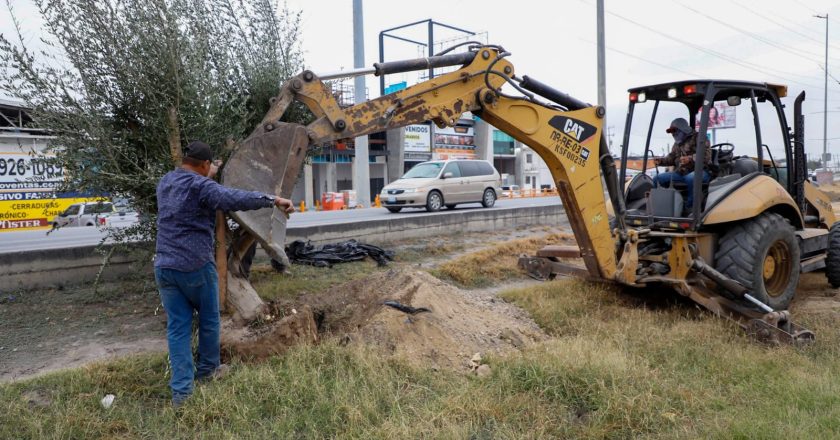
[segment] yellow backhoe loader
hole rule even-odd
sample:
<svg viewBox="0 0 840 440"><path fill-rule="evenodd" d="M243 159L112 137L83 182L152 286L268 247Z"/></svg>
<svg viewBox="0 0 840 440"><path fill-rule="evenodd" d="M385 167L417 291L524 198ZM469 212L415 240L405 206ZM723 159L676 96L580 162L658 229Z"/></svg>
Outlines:
<svg viewBox="0 0 840 440"><path fill-rule="evenodd" d="M634 114L641 103L655 106L648 130L652 130L660 102L683 107L684 116L698 129L697 163L702 167L710 109L716 101L727 100L733 106L749 101L756 123L757 157L736 157L729 146L714 144L715 179L707 184L695 179L695 203L690 207L682 207L682 188L654 188L651 177L642 172L622 190L626 166L617 169L602 132L605 109L578 100L528 76L517 74L502 46L475 45L460 53L445 53L427 58L374 64L374 68L319 75L307 70L285 83L259 127L235 150L223 171L223 182L230 186L289 195L310 146L432 120L439 127L453 126L462 114L469 111L533 149L549 167L578 244L577 248L546 248L536 256L524 256L519 263L535 277L550 278L563 273L632 286L667 285L715 313L739 322L750 334L765 340L794 343L814 339L813 333L793 323L786 307L794 293L800 272L825 267L832 285L840 285L840 252L827 252L829 239L836 248L840 243L840 232L827 197L806 181L804 163L801 108L802 94L796 100L795 132L789 134L780 100L785 94L784 86L726 81L700 81L659 85L631 90L621 163L626 165ZM352 107L341 108L323 80L367 74L382 75L447 66L461 66L456 70ZM283 252L286 218L269 209L230 214L248 233L237 240L229 266L235 276L238 256L256 239L276 261L288 262ZM764 158L757 103L770 102L783 132L783 143L786 165ZM303 103L317 118L306 127L279 121L294 101ZM561 262L561 257L580 257L585 268ZM645 163L650 149L650 134L645 145ZM516 96L503 92L503 86L518 92Z"/></svg>

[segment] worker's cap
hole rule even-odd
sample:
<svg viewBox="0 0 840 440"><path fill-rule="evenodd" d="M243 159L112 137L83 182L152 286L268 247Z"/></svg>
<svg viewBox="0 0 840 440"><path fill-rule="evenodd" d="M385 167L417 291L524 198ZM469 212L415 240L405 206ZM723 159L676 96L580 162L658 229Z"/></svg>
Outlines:
<svg viewBox="0 0 840 440"><path fill-rule="evenodd" d="M211 161L213 158L213 154L211 149L209 145L203 142L199 141L194 141L189 143L184 150L184 156L203 161Z"/></svg>
<svg viewBox="0 0 840 440"><path fill-rule="evenodd" d="M683 118L675 118L671 123L669 127L666 131L668 133L673 133L678 130L685 134L691 134L692 130L687 121Z"/></svg>

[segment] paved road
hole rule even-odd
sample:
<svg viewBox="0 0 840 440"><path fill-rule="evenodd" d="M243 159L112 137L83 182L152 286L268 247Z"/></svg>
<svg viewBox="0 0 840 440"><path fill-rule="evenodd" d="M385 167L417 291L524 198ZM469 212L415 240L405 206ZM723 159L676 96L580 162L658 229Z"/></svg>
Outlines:
<svg viewBox="0 0 840 440"><path fill-rule="evenodd" d="M45 230L33 231L5 232L0 233L0 253L6 253L30 250L56 249L94 245L98 244L104 237L104 232L92 227L59 229L47 235ZM385 208L368 208L368 209L295 213L288 222L288 228L305 227L332 224L361 222L386 218L393 218L436 215L448 215L449 210L445 209L436 213L429 213L424 210L416 209L406 209L397 214L389 213ZM499 200L493 209L514 209L535 206L560 205L560 201L558 196L546 197ZM478 209L484 209L478 204L459 205L454 211Z"/></svg>

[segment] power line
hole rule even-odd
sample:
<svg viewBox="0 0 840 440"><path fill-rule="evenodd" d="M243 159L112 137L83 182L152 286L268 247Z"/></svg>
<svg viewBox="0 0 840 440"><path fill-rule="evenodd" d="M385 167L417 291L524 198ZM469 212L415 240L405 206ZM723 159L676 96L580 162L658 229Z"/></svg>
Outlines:
<svg viewBox="0 0 840 440"><path fill-rule="evenodd" d="M822 87L816 85L802 82L787 78L787 76L802 76L797 74L754 64L749 62L739 60L727 55L698 45L657 30L631 19L622 16L610 11L605 12L614 17L642 28L668 39L729 62L765 75L770 71L782 72L784 75L774 74L770 74L787 82L797 84L810 88L818 89ZM579 0L583 3L591 5L584 0Z"/></svg>
<svg viewBox="0 0 840 440"><path fill-rule="evenodd" d="M797 30L758 12L734 0L730 0L730 2L750 13L759 17L782 28L801 36L805 38L823 45L825 42L818 39L813 36L803 33ZM840 46L836 46L830 43L829 46L834 48L840 50ZM805 29L811 30L809 27Z"/></svg>
<svg viewBox="0 0 840 440"><path fill-rule="evenodd" d="M677 72L683 74L695 77L701 77L701 75L683 70L675 67L664 64L644 58L640 56L629 53L615 48L610 46L606 46L607 49L613 52L615 52L640 61L660 67ZM579 40L587 43L595 45L596 43L590 40L580 37L578 37Z"/></svg>
<svg viewBox="0 0 840 440"><path fill-rule="evenodd" d="M840 80L839 80L830 73L825 67L825 66L820 64L819 66L829 77L840 85Z"/></svg>
<svg viewBox="0 0 840 440"><path fill-rule="evenodd" d="M792 0L793 3L796 3L805 8L809 10L813 13L818 13L818 11L814 10L811 6L804 3L798 0Z"/></svg>
<svg viewBox="0 0 840 440"><path fill-rule="evenodd" d="M786 45L770 40L748 31L743 30L736 26L711 16L707 14L682 3L674 2L678 5L710 20L716 22L763 43L784 51L801 58L815 63L819 63L818 59L810 58L798 52L802 52L816 56L822 56L819 54L815 54L811 52L799 51Z"/></svg>

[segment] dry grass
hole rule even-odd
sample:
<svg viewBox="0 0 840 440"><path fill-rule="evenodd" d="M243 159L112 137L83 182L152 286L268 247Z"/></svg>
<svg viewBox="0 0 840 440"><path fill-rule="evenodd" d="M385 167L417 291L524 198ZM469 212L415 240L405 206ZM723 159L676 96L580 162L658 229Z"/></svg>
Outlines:
<svg viewBox="0 0 840 440"><path fill-rule="evenodd" d="M470 288L484 287L525 274L517 266L518 259L522 254L532 255L543 246L562 243L574 243L573 235L566 233L553 233L542 236L510 240L484 249L461 256L441 264L431 271L435 276L453 282L461 287Z"/></svg>
<svg viewBox="0 0 840 440"><path fill-rule="evenodd" d="M504 292L503 296L525 308L556 339L545 345L543 359L564 358L567 370L594 369L595 376L588 381L588 388L578 393L592 409L588 428L579 432L587 437L730 438L837 438L840 434L840 383L835 379L840 372L840 339L836 331L840 318L837 314L797 314L797 320L817 332L818 342L805 348L763 346L748 338L733 324L700 311L692 304L680 301L664 304L653 291L621 292L615 287L562 279L532 289Z"/></svg>
<svg viewBox="0 0 840 440"><path fill-rule="evenodd" d="M823 185L817 188L826 193L830 198L832 202L840 202L840 183L836 183L829 185Z"/></svg>
<svg viewBox="0 0 840 440"><path fill-rule="evenodd" d="M502 294L531 312L554 338L514 356L488 359L493 374L483 379L449 371L419 370L366 349L342 347L331 340L315 347L300 347L262 364L236 364L225 380L200 387L181 412L169 408L165 359L163 355L141 356L51 375L25 382L0 386L0 438L434 438L459 439L500 438L656 438L667 439L838 438L840 430L840 339L834 330L840 322L834 314L807 315L801 318L820 335L817 344L804 348L761 346L743 336L734 325L713 317L684 302L662 302L649 291L625 293L603 285L564 280ZM105 393L117 394L115 406L108 411L97 403ZM35 391L43 398L29 403Z"/></svg>
<svg viewBox="0 0 840 440"><path fill-rule="evenodd" d="M364 277L380 269L375 262L368 259L362 261L335 265L331 267L317 267L305 265L293 265L289 274L279 274L268 265L254 266L250 280L255 289L264 300L271 300L282 298L293 298L303 294L323 291L343 283Z"/></svg>

